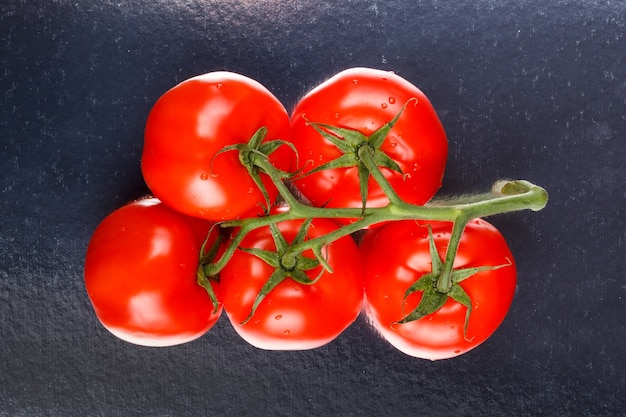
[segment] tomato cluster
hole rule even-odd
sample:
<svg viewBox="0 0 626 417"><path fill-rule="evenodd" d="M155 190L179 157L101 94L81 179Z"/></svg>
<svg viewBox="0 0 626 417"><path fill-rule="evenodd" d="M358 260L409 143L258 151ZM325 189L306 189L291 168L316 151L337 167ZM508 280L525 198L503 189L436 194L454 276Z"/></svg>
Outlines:
<svg viewBox="0 0 626 417"><path fill-rule="evenodd" d="M445 131L427 97L414 85L392 72L355 67L339 73L306 94L289 114L279 100L261 84L244 76L224 71L200 75L176 85L158 100L147 118L141 169L152 196L137 200L113 212L98 226L87 248L84 283L97 316L106 328L124 341L147 346L169 346L194 340L208 331L224 311L241 338L261 349L312 349L336 339L363 311L380 335L405 354L433 360L460 355L486 340L501 323L512 301L516 277L513 257L500 233L485 221L465 219L459 235L454 222L423 219L419 208L430 201L442 184L448 149Z"/></svg>

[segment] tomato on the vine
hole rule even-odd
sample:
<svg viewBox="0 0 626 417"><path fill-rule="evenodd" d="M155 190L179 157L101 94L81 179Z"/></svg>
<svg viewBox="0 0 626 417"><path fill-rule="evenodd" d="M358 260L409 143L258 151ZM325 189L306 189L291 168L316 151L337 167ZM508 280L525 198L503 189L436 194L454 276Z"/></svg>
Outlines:
<svg viewBox="0 0 626 417"><path fill-rule="evenodd" d="M154 105L147 119L141 165L144 178L152 193L166 204L185 214L216 221L236 219L260 205L267 206L265 197L247 170L240 162L237 152L218 153L227 146L248 143L260 128L268 128L264 142L276 139L288 141L290 137L289 117L285 108L275 96L261 84L245 76L225 71L218 71L205 74L188 79L170 89ZM292 151L282 148L270 154L270 161L280 169L290 169L294 157ZM271 201L277 196L276 188L265 174L261 174L260 178Z"/></svg>
<svg viewBox="0 0 626 417"><path fill-rule="evenodd" d="M206 290L197 284L197 272L202 245L211 226L210 222L181 214L167 207L155 198L147 198L126 205L106 217L95 230L87 249L84 271L86 289L98 319L110 332L121 339L135 344L147 346L171 346L191 341L205 334L217 322L222 310L222 304L214 305Z"/></svg>
<svg viewBox="0 0 626 417"><path fill-rule="evenodd" d="M512 302L516 286L516 270L512 254L505 240L495 227L483 220L478 219L468 222L461 238L454 264L454 270L478 268L484 268L458 284L469 297L471 309L468 321L466 322L467 308L450 297L439 310L418 320L399 323L421 300L423 291L417 291L405 298L406 291L420 278L431 272L433 263L429 250L430 242L428 224L416 221L404 221L390 224L368 233L361 246L364 263L366 300L364 309L370 321L384 338L399 350L411 356L434 360L454 357L469 351L485 341L499 326L507 313ZM451 232L452 224L448 222L430 222L433 238L440 257L444 260Z"/></svg>
<svg viewBox="0 0 626 417"><path fill-rule="evenodd" d="M113 212L97 227L87 249L84 271L85 287L97 317L109 332L128 342L146 346L172 346L197 339L214 326L224 308L237 333L253 347L271 350L300 350L318 348L337 338L363 311L382 337L407 355L434 360L449 358L468 352L488 339L502 322L512 303L516 285L516 266L506 242L497 229L482 219L466 219L522 209L540 210L547 203L547 191L525 180L497 182L490 193L424 206L441 187L448 153L446 133L429 99L412 83L392 72L366 68L351 68L335 75L303 96L290 116L277 98L261 84L243 75L225 71L207 73L183 81L163 94L152 107L146 122L141 163L142 174L154 197L138 200ZM428 221L423 218L460 219L456 224L450 221ZM359 247L352 238L362 236Z"/></svg>
<svg viewBox="0 0 626 417"><path fill-rule="evenodd" d="M406 80L392 72L366 68L353 68L338 73L306 94L296 105L291 117L292 139L304 167L305 174L338 158L343 154L336 145L322 136L314 124L322 124L359 132L368 137L400 114L379 149L398 165L400 170L383 168L382 172L399 196L408 203L423 204L430 200L441 186L447 157L447 139L444 129L431 104L422 91ZM297 178L295 183L299 190L316 206L353 208L362 206L362 193L360 186L358 166L327 169ZM367 207L379 207L388 204L387 196L370 176L367 188Z"/></svg>
<svg viewBox="0 0 626 417"><path fill-rule="evenodd" d="M252 231L245 237L232 257L220 274L220 290L226 313L237 332L245 341L258 348L274 350L300 350L317 348L332 341L357 319L361 309L364 293L359 252L355 243L349 236L341 238L322 248L321 254L332 269L332 274L319 265L303 272L314 283L302 284L291 278L283 279L264 297L251 315L257 297L276 269L260 258L241 249L268 251L277 251L277 245L269 227L263 227ZM337 230L337 224L327 219L314 219L306 233L307 240L319 237ZM277 223L277 228L287 242L292 242L302 230L302 219ZM300 255L305 258L303 263L310 263L315 257L310 249Z"/></svg>

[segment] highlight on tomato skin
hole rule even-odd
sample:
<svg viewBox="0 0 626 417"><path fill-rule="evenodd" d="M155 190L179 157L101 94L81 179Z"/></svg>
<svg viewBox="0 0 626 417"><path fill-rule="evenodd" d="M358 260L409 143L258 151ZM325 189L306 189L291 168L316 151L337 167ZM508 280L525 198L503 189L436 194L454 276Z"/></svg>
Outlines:
<svg viewBox="0 0 626 417"><path fill-rule="evenodd" d="M84 275L87 292L97 317L104 327L117 337L133 344L155 347L172 346L192 341L202 336L217 322L222 310L221 304L215 312L214 306L205 289L198 285L196 275L202 244L212 224L206 221L190 217L174 211L155 198L148 198L133 202L115 211L104 219L96 229L89 243L85 260Z"/></svg>
<svg viewBox="0 0 626 417"><path fill-rule="evenodd" d="M432 267L429 249L428 225L418 221L403 221L385 225L381 229L368 232L361 245L365 274L365 284L366 300L363 308L369 321L381 336L397 349L410 356L432 360L453 358L469 351L486 341L496 330L504 319L512 303L516 287L516 269L512 254L504 238L496 228L484 220L476 219L468 223L462 237L454 265L455 269L485 266L494 266L498 268L479 272L459 284L469 296L473 306L465 335L464 330L467 309L459 303L449 298L440 310L418 320L405 323L397 323L417 306L421 298L421 290L404 299L406 290L421 277L430 272ZM452 227L450 222L429 222L440 257L444 258Z"/></svg>

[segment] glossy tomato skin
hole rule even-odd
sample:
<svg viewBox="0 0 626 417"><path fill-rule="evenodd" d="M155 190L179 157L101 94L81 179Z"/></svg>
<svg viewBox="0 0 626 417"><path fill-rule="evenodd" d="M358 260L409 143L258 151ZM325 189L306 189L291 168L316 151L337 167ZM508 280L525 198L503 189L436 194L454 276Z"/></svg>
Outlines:
<svg viewBox="0 0 626 417"><path fill-rule="evenodd" d="M109 331L119 338L131 343L147 346L171 346L191 341L205 334L217 322L222 310L221 304L216 313L207 291L196 283L196 273L201 246L211 224L206 221L186 216L170 209L155 198L147 198L129 204L117 210L104 219L94 232L87 250L84 273L86 289L98 319Z"/></svg>
<svg viewBox="0 0 626 417"><path fill-rule="evenodd" d="M247 143L259 128L267 126L268 132L265 140L277 139L290 140L289 117L284 107L274 95L259 83L245 76L225 71L217 71L197 76L184 81L166 92L153 106L146 123L141 167L144 178L152 193L166 204L185 214L210 220L218 221L238 218L265 202L263 196L244 167L240 164L237 151L226 152L213 159L217 152L229 145ZM289 169L294 154L284 147L270 155L270 160L280 169ZM262 173L262 178L272 201L278 192L266 175Z"/></svg>
<svg viewBox="0 0 626 417"><path fill-rule="evenodd" d="M332 341L356 320L361 310L364 296L361 267L358 249L350 236L334 242L323 251L334 271L330 273L325 272L314 285L302 285L288 278L271 291L259 305L254 315L245 324L241 324L249 315L255 298L273 271L267 263L247 253L238 250L220 274L220 293L229 319L237 332L245 341L258 348L270 350L303 350L317 348ZM276 249L268 227L253 231L247 235L240 246L245 248ZM315 219L308 233L309 238L314 238L337 229L337 224L327 219ZM277 224L288 242L295 237L302 221L290 221ZM318 267L306 273L314 279L322 269ZM309 257L313 257L312 253L304 253Z"/></svg>
<svg viewBox="0 0 626 417"><path fill-rule="evenodd" d="M498 269L480 272L460 283L472 301L473 307L465 338L463 332L466 310L464 306L450 299L440 310L419 320L402 324L395 323L403 318L403 297L408 287L420 277L432 270L429 252L428 229L425 224L413 221L393 223L368 233L361 246L364 262L366 299L364 308L369 320L383 337L399 350L411 356L433 360L451 358L467 352L484 342L500 325L507 313L512 302L516 286L516 269L512 255L505 240L495 227L483 220L472 220L466 227L453 268L508 265ZM451 230L451 223L432 222L433 234L440 256L444 258ZM404 308L406 314L415 308L421 298L421 292L416 292L407 298Z"/></svg>
<svg viewBox="0 0 626 417"><path fill-rule="evenodd" d="M448 149L445 131L430 102L423 92L406 80L392 72L366 68L352 68L339 73L312 90L298 102L291 116L292 140L299 153L300 161L306 162L305 173L341 155L340 151L330 142L322 138L308 122L322 123L358 131L368 136L395 117L409 100L418 99L409 103L380 149L398 163L402 170L402 174L383 168L383 173L400 196L409 203L422 204L430 200L442 184ZM339 207L362 207L357 167L326 170L300 178L295 183L303 194L316 206ZM370 208L387 205L388 200L378 185L370 177L367 204Z"/></svg>

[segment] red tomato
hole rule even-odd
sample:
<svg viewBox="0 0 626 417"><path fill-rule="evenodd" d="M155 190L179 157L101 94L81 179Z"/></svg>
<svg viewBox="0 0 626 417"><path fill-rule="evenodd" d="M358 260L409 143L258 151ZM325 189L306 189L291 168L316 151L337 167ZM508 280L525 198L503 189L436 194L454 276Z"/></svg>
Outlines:
<svg viewBox="0 0 626 417"><path fill-rule="evenodd" d="M467 308L449 297L441 309L418 320L402 324L396 323L417 306L422 296L422 291L415 292L402 303L406 290L421 277L431 271L431 258L429 252L429 238L427 225L412 221L406 221L389 224L367 235L362 246L365 272L366 310L369 319L384 338L401 351L411 356L434 360L455 357L474 348L486 340L502 322L512 302L516 286L516 269L512 255L504 239L498 230L484 220L477 219L468 223L461 239L454 265L455 269L485 266L499 266L499 268L479 272L459 284L471 300L472 309L465 336L464 329ZM451 230L451 223L431 222L433 234L440 257L444 259Z"/></svg>
<svg viewBox="0 0 626 417"><path fill-rule="evenodd" d="M86 288L96 314L103 326L116 336L128 342L146 346L171 346L191 341L205 334L217 321L222 309L221 304L216 312L205 289L197 284L196 274L202 244L211 225L206 221L186 216L172 210L153 197L131 203L117 210L103 220L94 233L88 246L84 271Z"/></svg>
<svg viewBox="0 0 626 417"><path fill-rule="evenodd" d="M408 101L407 106L380 148L400 166L402 173L382 168L383 173L400 197L409 203L422 204L430 200L441 186L447 157L447 139L443 127L427 97L415 86L392 72L365 68L352 68L337 74L308 93L297 104L291 117L292 140L299 153L300 161L306 161L305 173L337 158L342 154L333 143L323 138L309 122L320 123L355 130L368 136L394 118ZM324 170L298 179L295 183L303 194L316 206L353 208L362 206L357 167ZM388 198L370 176L367 200L367 207L379 207L388 204Z"/></svg>
<svg viewBox="0 0 626 417"><path fill-rule="evenodd" d="M333 269L333 273L323 272L318 281L310 285L300 284L288 277L265 296L252 316L245 324L240 324L248 318L257 295L275 270L266 262L251 254L238 250L220 274L220 291L227 315L240 336L255 347L271 350L301 350L317 348L333 340L357 318L362 306L363 294L362 274L358 248L349 236L334 242L322 250L322 254ZM269 229L265 227L253 231L246 236L239 247L245 248L255 248L274 251L276 246ZM336 230L338 226L333 221L315 218L307 233L308 238L315 238ZM296 237L303 221L279 222L278 227L288 243ZM321 265L305 273L313 280L321 271ZM307 251L304 256L314 258L313 254Z"/></svg>
<svg viewBox="0 0 626 417"><path fill-rule="evenodd" d="M265 127L269 130L265 140L275 139L290 140L289 117L283 105L261 84L245 76L228 72L212 72L186 80L169 90L156 102L147 119L142 160L142 170L145 181L155 196L176 210L189 215L216 221L238 218L260 204L265 204L264 197L246 169L240 162L236 151L222 153L213 159L216 154L226 146L248 142L259 128ZM286 170L294 156L289 149L280 149L271 154L270 160L278 167ZM277 191L269 179L262 173L262 179L271 199L276 197Z"/></svg>

